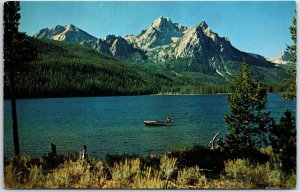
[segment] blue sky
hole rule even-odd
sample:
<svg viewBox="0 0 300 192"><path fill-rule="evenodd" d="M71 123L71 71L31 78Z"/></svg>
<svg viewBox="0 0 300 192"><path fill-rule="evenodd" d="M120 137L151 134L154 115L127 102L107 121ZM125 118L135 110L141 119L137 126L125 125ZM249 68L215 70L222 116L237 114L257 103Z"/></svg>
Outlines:
<svg viewBox="0 0 300 192"><path fill-rule="evenodd" d="M210 26L212 30L222 36L228 37L233 46L243 51L260 54L266 57L271 57L278 56L281 51L285 50L287 44L291 44L289 28L292 18L295 14L296 5L294 1L269 1L261 2L257 1L253 2L232 1L228 2L157 2L53 2L28 2L23 1L21 4L21 12L20 30L30 35L33 35L43 28L52 28L58 25L74 24L85 31L98 38L102 38L110 34L124 36L128 34L138 34L142 30L148 28L155 19L161 16L170 17L172 21L190 27L197 26L203 19Z"/></svg>

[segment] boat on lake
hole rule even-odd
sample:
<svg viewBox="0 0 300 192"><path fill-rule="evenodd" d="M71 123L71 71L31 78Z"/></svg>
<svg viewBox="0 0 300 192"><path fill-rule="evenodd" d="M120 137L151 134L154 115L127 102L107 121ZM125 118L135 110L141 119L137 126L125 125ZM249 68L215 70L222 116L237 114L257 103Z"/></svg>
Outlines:
<svg viewBox="0 0 300 192"><path fill-rule="evenodd" d="M171 126L175 123L173 121L169 122L161 121L149 120L145 120L144 122L145 126Z"/></svg>

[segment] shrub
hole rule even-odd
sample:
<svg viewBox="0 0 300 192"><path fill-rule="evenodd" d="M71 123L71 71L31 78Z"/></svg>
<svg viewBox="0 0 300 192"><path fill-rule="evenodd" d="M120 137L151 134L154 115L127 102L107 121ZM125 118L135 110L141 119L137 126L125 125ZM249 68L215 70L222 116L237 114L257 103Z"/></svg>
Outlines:
<svg viewBox="0 0 300 192"><path fill-rule="evenodd" d="M168 188L169 186L169 179L171 175L172 175L176 168L176 166L177 158L172 158L172 157L170 158L165 155L160 159L160 169L162 176L165 180L166 181L165 188Z"/></svg>
<svg viewBox="0 0 300 192"><path fill-rule="evenodd" d="M160 160L160 169L162 172L163 177L167 179L168 181L168 179L171 175L175 169L176 168L176 164L177 158L170 158L165 155L166 156L163 156Z"/></svg>
<svg viewBox="0 0 300 192"><path fill-rule="evenodd" d="M225 163L225 170L227 182L227 187L240 188L268 188L277 189L281 188L286 187L282 173L280 169L276 167L271 167L269 162L262 164L258 164L256 165L250 164L249 160L241 159L234 160L230 160Z"/></svg>
<svg viewBox="0 0 300 192"><path fill-rule="evenodd" d="M291 175L288 176L285 183L285 188L290 189L295 189L296 185L297 177L295 172L292 172Z"/></svg>
<svg viewBox="0 0 300 192"><path fill-rule="evenodd" d="M186 167L190 167L197 166L203 169L213 170L214 171L214 175L219 175L221 170L224 168L224 160L227 159L227 154L219 150L211 150L208 148L204 146L198 145L196 145L190 148L189 147L185 147L179 148L168 153L168 156L177 158L178 163L177 166L178 168L182 169Z"/></svg>
<svg viewBox="0 0 300 192"><path fill-rule="evenodd" d="M248 182L248 178L249 179L246 174L248 172L249 172L248 168L249 164L249 161L244 159L238 159L234 160L230 160L225 163L225 168L226 176L235 181L241 181L245 183Z"/></svg>
<svg viewBox="0 0 300 192"><path fill-rule="evenodd" d="M90 170L90 166L87 162L79 160L78 160L74 162L72 161L65 161L65 163L53 171L53 173L49 173L47 176L45 186L47 188L89 188L93 183L93 177L91 177Z"/></svg>
<svg viewBox="0 0 300 192"><path fill-rule="evenodd" d="M203 188L207 187L207 181L206 177L202 174L201 175L200 170L198 166L194 167L192 167L181 170L179 170L177 179L176 183L178 188L192 188L196 187L197 188Z"/></svg>
<svg viewBox="0 0 300 192"><path fill-rule="evenodd" d="M221 189L228 188L232 189L241 188L248 188L270 189L286 188L291 189L296 187L296 172L283 172L280 167L277 167L268 162L259 164L258 162L246 159L227 160L224 164L224 171L217 177L209 175L210 170L200 169L199 166L187 167L179 169L177 165L177 158L171 157L164 155L159 160L160 162L156 163L158 157L149 158L150 162L143 164L140 158L125 159L115 163L112 167L92 157L89 161L75 160L66 160L60 165L48 169L43 159L30 160L26 157L13 158L5 161L4 172L4 182L5 188L21 189L32 188L36 189L41 188L66 188L70 189L75 188L96 189L103 188L114 189L112 188L143 189L197 188L202 188ZM151 159L155 160L154 165ZM148 167L148 163L153 165Z"/></svg>
<svg viewBox="0 0 300 192"><path fill-rule="evenodd" d="M15 177L16 173L15 174L16 170L12 163L8 164L10 165L5 166L4 171L4 188L9 188L11 189L16 187L15 184L17 184Z"/></svg>
<svg viewBox="0 0 300 192"><path fill-rule="evenodd" d="M33 165L35 166L31 167L29 175L29 182L28 180L29 186L27 187L32 188L38 188L43 185L44 181L45 177L44 179L43 171L43 167L41 166Z"/></svg>
<svg viewBox="0 0 300 192"><path fill-rule="evenodd" d="M161 179L161 171L153 171L151 167L147 167L145 171L138 177L136 177L136 180L135 180L133 185L132 188L145 189L161 189L164 187L165 183L165 181Z"/></svg>
<svg viewBox="0 0 300 192"><path fill-rule="evenodd" d="M137 159L125 159L125 161L123 162L117 163L116 162L114 166L110 168L110 172L112 177L112 181L113 181L115 185L114 187L117 188L129 188L131 183L134 181L135 177L140 175L140 159L136 158Z"/></svg>

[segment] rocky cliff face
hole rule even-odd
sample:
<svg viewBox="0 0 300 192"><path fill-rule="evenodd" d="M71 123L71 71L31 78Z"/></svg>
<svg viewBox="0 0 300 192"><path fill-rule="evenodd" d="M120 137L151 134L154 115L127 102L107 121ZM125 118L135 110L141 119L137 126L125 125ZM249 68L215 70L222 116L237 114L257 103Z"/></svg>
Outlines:
<svg viewBox="0 0 300 192"><path fill-rule="evenodd" d="M144 30L141 32L136 36L129 36L125 37L126 40L131 43L135 45L134 46L142 49L145 50L153 48L157 46L161 46L168 45L174 42L178 38L182 37L184 32L187 28L178 24L174 24L169 18L160 17L154 21L150 26L148 29Z"/></svg>
<svg viewBox="0 0 300 192"><path fill-rule="evenodd" d="M98 39L84 31L73 25L67 25L63 27L64 26L57 25L57 26L51 29L46 28L39 31L34 37L46 39L51 39L60 41L64 41L80 43L87 45L91 45L91 41L94 42Z"/></svg>
<svg viewBox="0 0 300 192"><path fill-rule="evenodd" d="M84 31L75 26L71 24L71 25L62 26L58 25L51 29L46 28L39 31L39 32L34 36L38 38L49 39L60 41L74 42L79 43L88 47L96 49L106 55L118 58L126 59L128 58L136 60L142 60L146 59L145 53L141 50L133 47L133 45L129 44L125 39L121 37L117 37L113 35L109 35L104 39L98 39Z"/></svg>
<svg viewBox="0 0 300 192"><path fill-rule="evenodd" d="M95 45L94 44L94 49L96 49L100 52L106 55L111 56L112 56L112 54L110 50L110 46L112 46L108 44L105 40L100 39L98 40L97 41Z"/></svg>
<svg viewBox="0 0 300 192"><path fill-rule="evenodd" d="M146 59L145 53L143 51L133 47L133 45L129 44L125 39L121 37L117 37L113 35L108 35L105 40L99 39L94 46L94 48L103 53L107 55L112 56L118 58L128 59L127 58L138 60L141 60Z"/></svg>
<svg viewBox="0 0 300 192"><path fill-rule="evenodd" d="M64 27L59 25L52 29L43 29L35 35L36 37L63 41L77 42L92 48L96 49L104 54L114 57L138 62L146 60L147 62L158 63L169 66L173 69L189 71L214 73L225 77L232 74L233 70L237 65L236 64L244 61L251 65L256 66L271 67L274 65L261 56L243 52L232 46L228 38L221 37L216 33L203 21L194 27L186 27L177 23L173 23L170 18L158 17L147 29L143 30L137 35L129 35L124 37L117 37L113 35L109 35L104 39L97 39L73 25L68 25Z"/></svg>
<svg viewBox="0 0 300 192"><path fill-rule="evenodd" d="M178 44L175 47L172 57L177 58L201 57L210 58L216 55L222 55L220 54L226 55L225 51L226 52L229 52L231 48L231 45L229 41L224 38L220 38L216 33L212 32L210 28L208 26L203 20L199 25L186 31L184 36L180 39Z"/></svg>
<svg viewBox="0 0 300 192"><path fill-rule="evenodd" d="M210 28L205 21L200 22L197 26L189 28L178 24L173 24L169 18L160 17L152 23L150 27L136 36L131 35L124 38L135 47L143 50L147 53L148 59L156 62L157 63L168 63L176 69L176 65L182 65L181 68L186 64L185 70L204 72L201 70L209 68L209 71L222 76L226 76L231 74L230 68L232 68L232 63L240 62L244 61L252 65L264 66L269 67L273 65L264 58L264 57L257 55L246 53L239 50L232 46L228 38L221 37ZM173 62L181 60L175 64Z"/></svg>

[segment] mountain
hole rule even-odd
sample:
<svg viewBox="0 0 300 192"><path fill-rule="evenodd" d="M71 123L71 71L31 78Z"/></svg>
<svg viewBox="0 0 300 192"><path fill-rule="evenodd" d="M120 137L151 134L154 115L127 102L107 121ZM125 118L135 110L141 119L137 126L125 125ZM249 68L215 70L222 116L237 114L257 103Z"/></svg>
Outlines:
<svg viewBox="0 0 300 192"><path fill-rule="evenodd" d="M142 49L145 50L158 46L168 45L172 43L177 39L183 36L183 32L188 28L177 24L178 23L173 24L169 17L165 18L164 17L160 17L154 21L148 29L144 30L139 34L136 36L126 36L125 39L129 42L133 44L137 47Z"/></svg>
<svg viewBox="0 0 300 192"><path fill-rule="evenodd" d="M109 35L104 39L98 39L84 31L75 26L71 24L63 27L59 25L51 29L46 28L39 31L34 37L42 39L50 39L60 41L72 42L79 43L88 47L93 48L97 50L106 55L121 59L137 60L141 60L146 59L145 53L141 50L133 47L133 45L129 44L125 39L121 37L117 37L113 35Z"/></svg>
<svg viewBox="0 0 300 192"><path fill-rule="evenodd" d="M100 52L106 55L115 57L116 58L126 59L135 60L142 60L146 59L146 57L145 53L141 50L134 47L130 44L123 38L119 36L120 37L117 37L113 35L108 35L105 40L101 39L98 39L96 43L95 43L93 47Z"/></svg>
<svg viewBox="0 0 300 192"><path fill-rule="evenodd" d="M280 65L291 64L290 59L293 53L292 53L288 51L282 51L278 57L272 58L268 58L267 60L278 65Z"/></svg>
<svg viewBox="0 0 300 192"><path fill-rule="evenodd" d="M258 55L243 52L232 46L228 38L221 37L216 33L212 31L205 21L200 22L197 26L189 28L172 22L169 18L160 17L152 23L150 27L136 36L131 35L124 38L135 47L145 51L148 57L148 60L167 65L172 69L179 71L186 70L184 71L206 72L214 73L224 77L231 76L233 72L230 68L235 67L234 63L240 63L244 61L251 65L254 65L267 67L271 67L274 65L263 57Z"/></svg>
<svg viewBox="0 0 300 192"><path fill-rule="evenodd" d="M51 29L45 28L46 29L41 29L34 37L45 39L50 39L59 41L63 41L81 43L86 45L95 44L90 42L92 42L98 41L97 40L97 38L91 35L75 26L71 24L70 25L62 26L58 25L55 27Z"/></svg>
<svg viewBox="0 0 300 192"><path fill-rule="evenodd" d="M245 62L249 64L249 68L253 71L256 79L264 81L278 84L284 77L285 72L276 68L275 64L267 60L262 56L255 54L243 52L233 46L227 37L220 37L217 33L213 31L204 20L194 27L187 27L177 23L173 23L170 18L159 17L146 29L135 35L128 35L124 37L109 35L102 39L97 39L73 25L68 25L64 27L58 26L52 29L43 29L34 36L38 38L49 39L63 41L76 42L85 45L98 51L110 57L124 60L150 68L154 68L158 70L166 70L177 74L188 73L197 73L211 77L226 80L226 81L239 71L241 62ZM207 83L205 79L201 78L203 83Z"/></svg>

